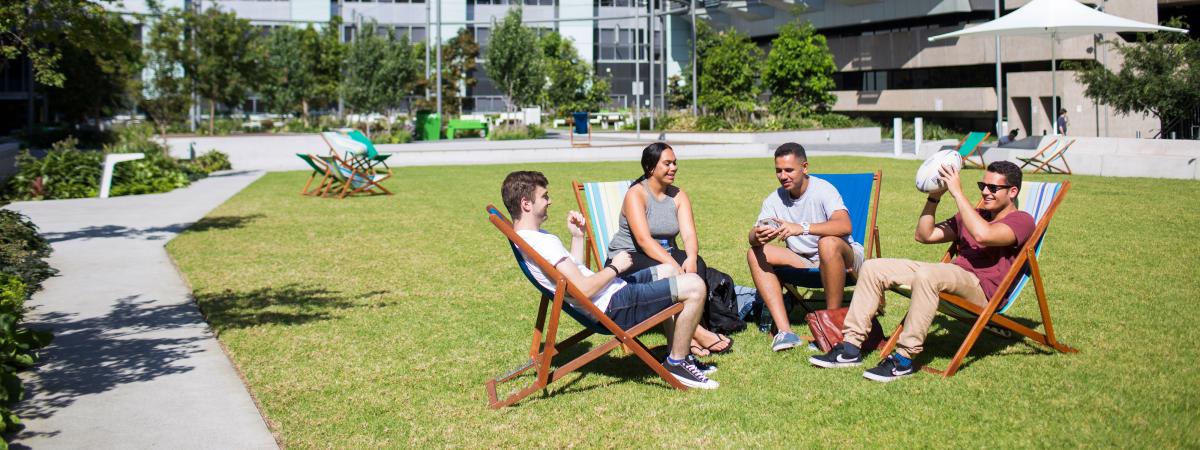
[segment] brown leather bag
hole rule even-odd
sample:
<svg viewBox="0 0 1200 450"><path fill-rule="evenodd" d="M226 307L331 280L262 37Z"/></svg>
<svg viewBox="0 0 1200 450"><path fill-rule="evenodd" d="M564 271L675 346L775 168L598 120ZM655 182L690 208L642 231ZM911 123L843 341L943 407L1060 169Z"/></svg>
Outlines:
<svg viewBox="0 0 1200 450"><path fill-rule="evenodd" d="M843 341L842 331L848 307L827 310L819 310L806 314L805 318L808 323L815 342L822 352L828 352L838 343ZM871 329L860 350L865 352L877 349L884 340L881 326L876 317L872 317Z"/></svg>

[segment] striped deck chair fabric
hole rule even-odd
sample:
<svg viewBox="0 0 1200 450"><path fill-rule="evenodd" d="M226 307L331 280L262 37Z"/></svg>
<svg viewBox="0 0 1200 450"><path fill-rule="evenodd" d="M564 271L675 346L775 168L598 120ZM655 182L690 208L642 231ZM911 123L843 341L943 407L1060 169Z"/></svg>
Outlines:
<svg viewBox="0 0 1200 450"><path fill-rule="evenodd" d="M602 265L607 259L607 252L609 245L618 229L619 219L625 195L631 185L630 179L625 181L599 182L584 183L584 199L588 213L589 226L594 236L598 259L598 264Z"/></svg>

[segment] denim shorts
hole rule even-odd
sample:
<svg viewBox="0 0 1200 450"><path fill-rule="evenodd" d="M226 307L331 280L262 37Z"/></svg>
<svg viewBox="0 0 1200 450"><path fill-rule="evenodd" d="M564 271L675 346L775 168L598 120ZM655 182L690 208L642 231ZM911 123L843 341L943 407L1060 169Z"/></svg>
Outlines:
<svg viewBox="0 0 1200 450"><path fill-rule="evenodd" d="M628 329L640 323L674 304L678 296L678 287L675 277L656 279L656 267L650 267L620 278L629 283L613 294L605 314L623 329Z"/></svg>

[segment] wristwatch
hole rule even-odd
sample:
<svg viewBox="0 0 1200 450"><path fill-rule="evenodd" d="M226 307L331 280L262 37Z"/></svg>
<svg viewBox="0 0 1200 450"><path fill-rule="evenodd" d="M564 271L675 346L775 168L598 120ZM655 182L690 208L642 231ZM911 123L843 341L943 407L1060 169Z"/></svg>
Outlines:
<svg viewBox="0 0 1200 450"><path fill-rule="evenodd" d="M798 224L802 227L802 235L809 235L810 233L810 224L807 222L803 221Z"/></svg>

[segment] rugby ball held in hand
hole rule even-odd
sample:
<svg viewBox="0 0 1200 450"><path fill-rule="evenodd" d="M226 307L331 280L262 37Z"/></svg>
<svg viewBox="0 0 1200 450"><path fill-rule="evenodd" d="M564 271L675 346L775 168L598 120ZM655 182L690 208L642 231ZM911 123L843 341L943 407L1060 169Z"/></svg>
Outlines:
<svg viewBox="0 0 1200 450"><path fill-rule="evenodd" d="M962 166L962 159L956 150L940 150L926 159L916 173L915 182L916 187L919 191L927 193L945 188L944 184L940 178L939 167L944 166L949 166L956 171L961 170Z"/></svg>

